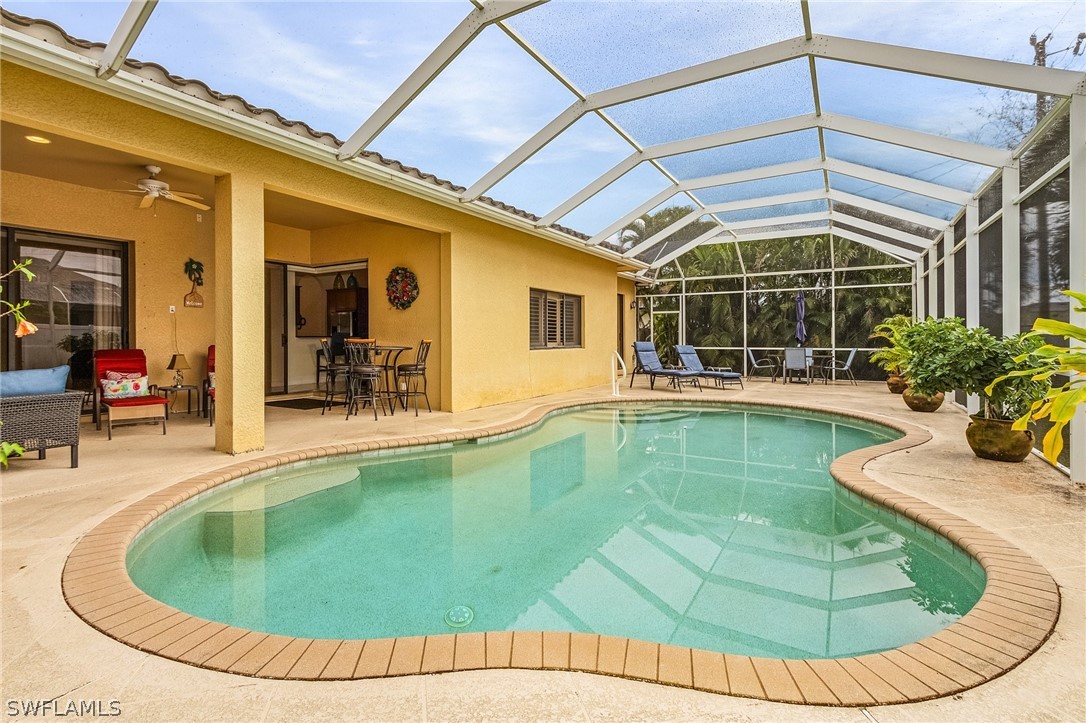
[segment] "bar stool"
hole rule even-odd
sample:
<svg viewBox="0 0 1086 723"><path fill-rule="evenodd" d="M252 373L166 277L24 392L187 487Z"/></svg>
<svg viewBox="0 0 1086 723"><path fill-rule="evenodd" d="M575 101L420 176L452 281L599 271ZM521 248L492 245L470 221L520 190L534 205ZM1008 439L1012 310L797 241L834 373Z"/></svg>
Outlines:
<svg viewBox="0 0 1086 723"><path fill-rule="evenodd" d="M428 412L432 412L428 399L427 390L426 363L432 340L420 340L415 362L408 364L401 364L396 369L397 386L400 391L398 393L402 400L403 409L406 411L409 398L414 398L415 413L418 417L418 399L421 395L425 400ZM421 391L419 388L421 380Z"/></svg>
<svg viewBox="0 0 1086 723"><path fill-rule="evenodd" d="M346 418L349 419L352 413L357 414L360 399L369 403L373 409L375 421L377 420L377 401L383 376L381 367L373 363L375 339L354 339L345 340L346 357L348 366L347 375L348 381L346 403L347 411Z"/></svg>
<svg viewBox="0 0 1086 723"><path fill-rule="evenodd" d="M336 363L331 339L323 336L320 340L325 364L319 367L318 377L320 373L325 373L324 402L322 409L322 415L334 405L337 392L337 383L341 378L346 381L350 367L349 363ZM349 383L344 385L343 395L346 404L347 398Z"/></svg>

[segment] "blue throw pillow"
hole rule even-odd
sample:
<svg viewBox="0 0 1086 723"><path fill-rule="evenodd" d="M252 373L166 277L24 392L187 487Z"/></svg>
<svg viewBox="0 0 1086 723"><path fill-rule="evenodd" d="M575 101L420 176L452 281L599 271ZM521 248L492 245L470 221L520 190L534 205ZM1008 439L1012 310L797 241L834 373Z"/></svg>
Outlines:
<svg viewBox="0 0 1086 723"><path fill-rule="evenodd" d="M41 369L0 372L0 396L9 397L64 393L69 371L69 365L63 365L49 369Z"/></svg>

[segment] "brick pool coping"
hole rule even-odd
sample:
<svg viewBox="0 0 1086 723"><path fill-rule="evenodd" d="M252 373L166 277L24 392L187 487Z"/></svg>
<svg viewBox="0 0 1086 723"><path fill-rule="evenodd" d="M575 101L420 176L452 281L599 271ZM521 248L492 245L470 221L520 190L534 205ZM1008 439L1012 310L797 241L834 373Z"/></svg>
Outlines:
<svg viewBox="0 0 1086 723"><path fill-rule="evenodd" d="M832 462L829 473L844 487L948 538L976 559L988 576L981 598L969 613L939 633L893 650L849 658L794 660L749 657L596 634L519 631L465 633L364 640L305 639L261 633L195 617L151 598L134 585L124 564L128 547L142 530L169 510L219 485L278 466L332 456L492 438L528 428L555 411L597 405L661 403L660 397L625 397L611 400L585 400L539 406L508 423L461 432L326 446L273 455L231 465L176 483L112 515L81 538L66 559L61 585L67 605L84 621L106 635L139 650L203 668L254 677L290 680L344 680L483 669L530 669L590 672L769 701L818 705L857 706L912 702L954 694L1002 675L1024 661L1050 637L1060 613L1060 593L1050 574L1034 559L994 533L868 477L861 467L879 456L916 446L932 439L925 429L896 419L810 405L765 402L677 400L662 403L756 408L783 408L846 417L895 429L904 437L844 454Z"/></svg>

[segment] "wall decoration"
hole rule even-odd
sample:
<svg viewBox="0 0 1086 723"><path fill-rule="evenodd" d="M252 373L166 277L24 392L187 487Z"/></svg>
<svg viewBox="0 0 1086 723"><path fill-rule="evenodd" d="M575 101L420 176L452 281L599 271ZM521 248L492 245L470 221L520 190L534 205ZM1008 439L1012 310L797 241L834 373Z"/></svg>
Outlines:
<svg viewBox="0 0 1086 723"><path fill-rule="evenodd" d="M419 286L417 276L406 267L398 266L391 270L386 280L386 292L390 305L401 310L409 308L419 295Z"/></svg>
<svg viewBox="0 0 1086 723"><path fill-rule="evenodd" d="M185 263L184 268L184 272L192 283L192 288L189 294L185 295L184 300L184 306L187 307L199 308L204 306L204 302L202 297L196 290L197 287L203 285L203 276L204 264L190 257Z"/></svg>

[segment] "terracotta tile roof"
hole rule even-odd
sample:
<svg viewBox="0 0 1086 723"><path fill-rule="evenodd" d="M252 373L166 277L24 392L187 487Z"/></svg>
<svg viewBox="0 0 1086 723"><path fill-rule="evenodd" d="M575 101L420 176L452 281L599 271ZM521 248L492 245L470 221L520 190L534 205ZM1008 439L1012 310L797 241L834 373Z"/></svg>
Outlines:
<svg viewBox="0 0 1086 723"><path fill-rule="evenodd" d="M343 145L343 141L332 133L315 129L303 121L286 118L273 109L253 105L239 95L219 92L200 80L186 78L172 74L160 64L127 58L124 64L126 70L142 78L174 89L193 97L285 130L336 149ZM100 59L106 44L73 37L58 25L50 21L22 16L0 7L0 17L4 26L48 43L96 60ZM466 188L396 160L384 157L378 152L366 150L359 154L360 159L391 169L458 194ZM486 196L481 196L478 200L487 205L533 222L539 222L539 216ZM587 241L590 236L558 224L552 224L549 228L582 241ZM610 244L600 244L604 248L611 249Z"/></svg>

